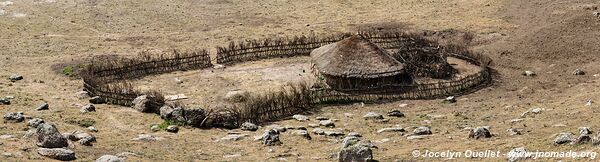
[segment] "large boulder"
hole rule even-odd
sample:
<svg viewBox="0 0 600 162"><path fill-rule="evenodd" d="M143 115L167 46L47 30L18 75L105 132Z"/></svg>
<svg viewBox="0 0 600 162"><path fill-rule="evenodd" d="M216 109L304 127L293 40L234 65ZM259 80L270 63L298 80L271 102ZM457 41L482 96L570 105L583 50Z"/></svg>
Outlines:
<svg viewBox="0 0 600 162"><path fill-rule="evenodd" d="M164 97L157 94L155 95L143 95L136 97L133 101L134 109L139 110L137 111L151 113L159 112L160 106L161 108L164 104Z"/></svg>
<svg viewBox="0 0 600 162"><path fill-rule="evenodd" d="M342 147L339 153L338 154L338 161L341 162L361 162L372 161L373 159L373 154L371 148L371 143L360 140L360 138L356 137L346 137L344 140Z"/></svg>
<svg viewBox="0 0 600 162"><path fill-rule="evenodd" d="M43 156L58 160L66 161L75 160L76 158L74 151L62 148L38 148L38 154L42 155Z"/></svg>
<svg viewBox="0 0 600 162"><path fill-rule="evenodd" d="M270 146L281 145L282 143L279 138L280 133L278 130L274 129L271 129L267 131L262 135L262 143L265 145Z"/></svg>
<svg viewBox="0 0 600 162"><path fill-rule="evenodd" d="M37 128L41 123L45 123L43 122L45 121L39 118L34 118L30 120L27 123L28 126L32 128Z"/></svg>
<svg viewBox="0 0 600 162"><path fill-rule="evenodd" d="M67 139L63 136L61 134L53 124L49 123L42 123L38 125L36 133L38 137L38 141L37 145L40 147L47 148L58 148L67 147L68 145Z"/></svg>

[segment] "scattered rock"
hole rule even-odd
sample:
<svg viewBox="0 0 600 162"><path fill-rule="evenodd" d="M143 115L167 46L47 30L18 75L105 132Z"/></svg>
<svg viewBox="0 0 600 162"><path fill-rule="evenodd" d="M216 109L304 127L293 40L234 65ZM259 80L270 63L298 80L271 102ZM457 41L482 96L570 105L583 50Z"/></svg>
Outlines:
<svg viewBox="0 0 600 162"><path fill-rule="evenodd" d="M593 133L589 127L580 127L579 129L579 133L583 135L585 134L587 135L591 135Z"/></svg>
<svg viewBox="0 0 600 162"><path fill-rule="evenodd" d="M237 141L242 139L247 136L249 135L246 134L230 134L226 136L221 138L220 141Z"/></svg>
<svg viewBox="0 0 600 162"><path fill-rule="evenodd" d="M239 154L231 154L227 155L223 155L223 158L227 159L230 158L240 157L243 155Z"/></svg>
<svg viewBox="0 0 600 162"><path fill-rule="evenodd" d="M423 139L426 137L422 135L411 135L407 137L408 140Z"/></svg>
<svg viewBox="0 0 600 162"><path fill-rule="evenodd" d="M370 142L365 142L355 137L347 137L350 142L346 142L338 154L338 161L343 162L373 161L373 156Z"/></svg>
<svg viewBox="0 0 600 162"><path fill-rule="evenodd" d="M167 132L176 133L179 131L179 127L176 125L169 125L166 129Z"/></svg>
<svg viewBox="0 0 600 162"><path fill-rule="evenodd" d="M88 92L86 91L79 91L81 92L77 92L75 93L75 97L77 97L79 99L83 99L88 98L90 97Z"/></svg>
<svg viewBox="0 0 600 162"><path fill-rule="evenodd" d="M45 122L41 119L39 118L34 118L30 120L27 123L28 126L32 128L37 128L39 125L40 124Z"/></svg>
<svg viewBox="0 0 600 162"><path fill-rule="evenodd" d="M49 104L48 103L44 103L40 105L36 108L37 111L44 110L48 110L49 108Z"/></svg>
<svg viewBox="0 0 600 162"><path fill-rule="evenodd" d="M571 144L579 145L580 144L584 144L589 142L593 140L592 139L589 135L590 134L580 134L580 136L578 136L578 138L573 141L572 142Z"/></svg>
<svg viewBox="0 0 600 162"><path fill-rule="evenodd" d="M490 132L489 131L488 127L477 127L469 132L469 138L479 139L480 138L491 138L492 136Z"/></svg>
<svg viewBox="0 0 600 162"><path fill-rule="evenodd" d="M321 120L320 122L319 120L319 125L327 127L335 127L335 125L333 121L329 120Z"/></svg>
<svg viewBox="0 0 600 162"><path fill-rule="evenodd" d="M0 135L0 139L8 139L16 137L15 136L10 134L6 134L4 135Z"/></svg>
<svg viewBox="0 0 600 162"><path fill-rule="evenodd" d="M246 92L241 90L233 90L235 91L230 91L224 96L224 100L228 101L229 102L237 103L246 101L249 95L250 94Z"/></svg>
<svg viewBox="0 0 600 162"><path fill-rule="evenodd" d="M560 133L560 135L559 133L554 141L554 145L559 145L567 143L573 142L573 135L570 133Z"/></svg>
<svg viewBox="0 0 600 162"><path fill-rule="evenodd" d="M600 12L593 12L592 14L596 17L600 18Z"/></svg>
<svg viewBox="0 0 600 162"><path fill-rule="evenodd" d="M347 134L348 137L352 136L357 137L361 137L363 136L359 133L355 132L352 132Z"/></svg>
<svg viewBox="0 0 600 162"><path fill-rule="evenodd" d="M332 130L326 130L328 131L324 131L324 135L329 136L336 137L345 135L344 134L344 133L340 131Z"/></svg>
<svg viewBox="0 0 600 162"><path fill-rule="evenodd" d="M308 126L312 128L319 127L319 124L308 124Z"/></svg>
<svg viewBox="0 0 600 162"><path fill-rule="evenodd" d="M18 74L12 74L9 78L9 79L11 82L15 82L23 79L23 76L22 76Z"/></svg>
<svg viewBox="0 0 600 162"><path fill-rule="evenodd" d="M590 101L589 99L585 105L586 106L592 106L593 101L590 99Z"/></svg>
<svg viewBox="0 0 600 162"><path fill-rule="evenodd" d="M325 133L325 131L324 130L319 128L316 128L312 130L313 133L319 135L324 135Z"/></svg>
<svg viewBox="0 0 600 162"><path fill-rule="evenodd" d="M316 116L316 120L329 120L329 118L327 117L318 116L317 118Z"/></svg>
<svg viewBox="0 0 600 162"><path fill-rule="evenodd" d="M159 125L153 124L155 125L152 125L150 129L152 132L156 132L160 131L160 129Z"/></svg>
<svg viewBox="0 0 600 162"><path fill-rule="evenodd" d="M175 95L167 95L163 97L165 97L165 101L173 101L187 99L189 98L184 94L177 94Z"/></svg>
<svg viewBox="0 0 600 162"><path fill-rule="evenodd" d="M418 127L413 130L413 135L428 135L432 134L432 133L429 127L421 126L422 127Z"/></svg>
<svg viewBox="0 0 600 162"><path fill-rule="evenodd" d="M99 96L95 96L89 99L89 103L96 104L105 104L106 102L107 101Z"/></svg>
<svg viewBox="0 0 600 162"><path fill-rule="evenodd" d="M309 133L307 132L309 131L303 130L296 130L290 133L293 135L295 135L300 136L309 140L311 140L312 139Z"/></svg>
<svg viewBox="0 0 600 162"><path fill-rule="evenodd" d="M271 146L280 145L283 143L279 140L279 136L280 132L275 129L271 129L267 131L263 134L262 142L264 145Z"/></svg>
<svg viewBox="0 0 600 162"><path fill-rule="evenodd" d="M304 115L303 115L298 114L294 115L291 117L299 121L305 121L310 119L308 117Z"/></svg>
<svg viewBox="0 0 600 162"><path fill-rule="evenodd" d="M527 76L535 76L536 75L535 72L531 71L524 71L522 74L522 75Z"/></svg>
<svg viewBox="0 0 600 162"><path fill-rule="evenodd" d="M53 124L44 122L38 125L37 131L36 133L38 137L37 142L38 140L37 146L45 148L58 148L67 147L68 145L67 139L60 134L60 133Z"/></svg>
<svg viewBox="0 0 600 162"><path fill-rule="evenodd" d="M104 155L102 156L97 159L96 158L96 162L122 162L126 161L122 158L114 155Z"/></svg>
<svg viewBox="0 0 600 162"><path fill-rule="evenodd" d="M508 134L511 136L517 135L521 135L522 134L520 129L512 128L508 129L507 130Z"/></svg>
<svg viewBox="0 0 600 162"><path fill-rule="evenodd" d="M524 147L518 147L520 148L515 148L509 151L509 152L506 156L508 161L511 162L521 161L526 159L530 157L530 153L529 155Z"/></svg>
<svg viewBox="0 0 600 162"><path fill-rule="evenodd" d="M62 148L38 148L38 154L42 155L53 159L65 161L75 160L76 159L74 151Z"/></svg>
<svg viewBox="0 0 600 162"><path fill-rule="evenodd" d="M175 83L177 84L181 84L184 82L178 78L174 78Z"/></svg>
<svg viewBox="0 0 600 162"><path fill-rule="evenodd" d="M248 122L246 122L242 124L241 127L242 130L251 131L255 131L259 129L259 127L255 124Z"/></svg>
<svg viewBox="0 0 600 162"><path fill-rule="evenodd" d="M521 114L521 117L525 117L529 114L541 114L544 109L538 108L533 108Z"/></svg>
<svg viewBox="0 0 600 162"><path fill-rule="evenodd" d="M132 139L132 140L137 141L154 141L159 139L151 135L147 134L139 134L138 137Z"/></svg>
<svg viewBox="0 0 600 162"><path fill-rule="evenodd" d="M405 116L401 111L397 110L392 110L387 113L388 116L397 117L403 117Z"/></svg>
<svg viewBox="0 0 600 162"><path fill-rule="evenodd" d="M96 105L90 104L83 106L80 110L81 113L86 113L94 111L96 111L95 106Z"/></svg>
<svg viewBox="0 0 600 162"><path fill-rule="evenodd" d="M266 127L269 129L274 129L278 131L279 132L286 132L287 130L287 128L279 125L270 125Z"/></svg>
<svg viewBox="0 0 600 162"><path fill-rule="evenodd" d="M575 75L585 75L585 72L580 69L577 69L573 71L572 74Z"/></svg>
<svg viewBox="0 0 600 162"><path fill-rule="evenodd" d="M0 98L0 105L10 105L11 103L9 99L5 98Z"/></svg>
<svg viewBox="0 0 600 162"><path fill-rule="evenodd" d="M96 138L93 136L90 136L83 138L78 141L81 145L88 146L92 146L92 142L96 142Z"/></svg>
<svg viewBox="0 0 600 162"><path fill-rule="evenodd" d="M214 64L213 68L216 69L223 69L226 67L224 65L218 64Z"/></svg>
<svg viewBox="0 0 600 162"><path fill-rule="evenodd" d="M403 128L399 127L395 127L393 128L383 128L377 131L377 133L390 132L405 132L405 130Z"/></svg>
<svg viewBox="0 0 600 162"><path fill-rule="evenodd" d="M92 132L98 132L98 131L95 127L91 126L86 128L88 129L88 130Z"/></svg>
<svg viewBox="0 0 600 162"><path fill-rule="evenodd" d="M448 96L450 97L446 97L443 101L445 103L455 103L456 101L456 100L455 96Z"/></svg>
<svg viewBox="0 0 600 162"><path fill-rule="evenodd" d="M4 120L14 122L20 122L24 121L25 118L22 112L20 112L14 113L10 112L8 113L7 113L3 116Z"/></svg>
<svg viewBox="0 0 600 162"><path fill-rule="evenodd" d="M362 117L366 120L380 120L384 119L383 115L380 114L375 112L369 112Z"/></svg>
<svg viewBox="0 0 600 162"><path fill-rule="evenodd" d="M523 121L525 119L514 119L510 120L511 123L515 123Z"/></svg>

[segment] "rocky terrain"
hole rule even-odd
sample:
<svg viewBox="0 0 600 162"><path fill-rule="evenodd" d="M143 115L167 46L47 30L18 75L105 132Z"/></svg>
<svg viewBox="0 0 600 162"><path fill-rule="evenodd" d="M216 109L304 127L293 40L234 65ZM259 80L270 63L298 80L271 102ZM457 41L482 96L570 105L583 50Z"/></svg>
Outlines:
<svg viewBox="0 0 600 162"><path fill-rule="evenodd" d="M85 161L323 161L374 159L381 161L504 161L509 160L552 161L596 161L590 157L574 158L508 158L504 156L493 158L437 158L415 157L414 151L440 151L490 150L504 153L524 151L561 151L598 152L600 120L595 117L600 113L600 45L600 3L593 0L495 0L466 1L460 0L406 0L362 1L358 0L296 1L285 0L265 2L241 0L166 1L143 0L120 2L92 0L79 1L46 0L0 1L0 113L4 116L0 128L0 161L46 161L51 159ZM379 104L363 103L323 106L317 111L262 125L246 123L239 129L198 129L163 120L157 115L141 113L129 107L89 103L90 97L82 93L82 80L76 77L77 69L91 59L130 57L141 51L167 51L172 49L191 50L204 47L214 53L214 46L225 46L230 41L310 34L348 32L359 29L389 30L398 29L413 31L431 30L443 40L465 43L475 51L491 57L496 74L492 85L473 93L444 100L410 100ZM308 66L301 64L308 58L290 58L251 62L215 70L178 72L139 79L140 87L163 87L172 94L184 94L189 98L182 101L190 106L210 107L221 103L214 101L227 98L227 94L211 88L217 87L229 91L247 87L266 88L256 83L263 80L279 84L284 81L299 81ZM220 79L219 86L199 74L207 73ZM463 33L470 33L472 37L465 37Z"/></svg>

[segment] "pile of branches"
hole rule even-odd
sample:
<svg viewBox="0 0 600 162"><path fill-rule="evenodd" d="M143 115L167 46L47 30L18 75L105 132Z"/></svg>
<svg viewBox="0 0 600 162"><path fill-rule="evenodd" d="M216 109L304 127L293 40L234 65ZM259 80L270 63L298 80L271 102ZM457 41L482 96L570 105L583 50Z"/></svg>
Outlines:
<svg viewBox="0 0 600 162"><path fill-rule="evenodd" d="M443 47L436 43L428 40L422 37L414 35L414 36L407 39L397 41L397 51L392 55L399 61L405 64L407 71L416 76L422 77L441 78L441 79L446 78L452 77L457 72L447 61L447 57L448 55L445 51Z"/></svg>
<svg viewBox="0 0 600 162"><path fill-rule="evenodd" d="M308 111L313 107L312 102L312 96L311 91L305 83L294 85L289 85L282 87L280 91L260 95L252 96L245 102L240 105L237 109L240 115L240 117L244 122L263 123L287 117L302 112Z"/></svg>

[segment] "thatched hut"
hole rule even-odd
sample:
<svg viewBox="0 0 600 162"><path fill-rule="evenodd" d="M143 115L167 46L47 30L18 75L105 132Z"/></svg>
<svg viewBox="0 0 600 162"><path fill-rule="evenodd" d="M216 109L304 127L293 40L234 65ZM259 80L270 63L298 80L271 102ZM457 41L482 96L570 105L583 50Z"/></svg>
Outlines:
<svg viewBox="0 0 600 162"><path fill-rule="evenodd" d="M325 83L330 87L337 90L348 90L374 88L392 84L412 84L412 77L404 70L404 65L398 61L385 50L377 46L360 35L354 35L338 42L321 47L316 49L311 52L313 71L319 78L324 79Z"/></svg>

